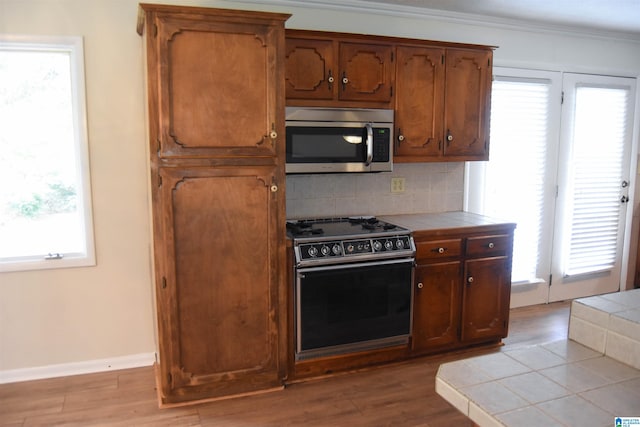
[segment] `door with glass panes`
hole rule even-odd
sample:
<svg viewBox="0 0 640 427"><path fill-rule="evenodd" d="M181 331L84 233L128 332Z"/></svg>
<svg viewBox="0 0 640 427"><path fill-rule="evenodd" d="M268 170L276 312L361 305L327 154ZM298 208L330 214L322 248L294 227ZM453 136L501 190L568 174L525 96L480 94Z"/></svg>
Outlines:
<svg viewBox="0 0 640 427"><path fill-rule="evenodd" d="M489 162L476 162L467 164L466 209L518 222L515 235L512 285L512 307L573 298L615 291L620 288L622 257L630 182L630 161L635 93L635 79L550 72L496 68L492 92L491 155Z"/></svg>
<svg viewBox="0 0 640 427"><path fill-rule="evenodd" d="M561 124L558 177L558 213L556 217L552 258L552 280L549 292L549 302L591 295L617 291L620 287L627 209L630 193L630 168L633 122L633 107L635 103L635 79L575 74L565 74L563 78L564 96Z"/></svg>

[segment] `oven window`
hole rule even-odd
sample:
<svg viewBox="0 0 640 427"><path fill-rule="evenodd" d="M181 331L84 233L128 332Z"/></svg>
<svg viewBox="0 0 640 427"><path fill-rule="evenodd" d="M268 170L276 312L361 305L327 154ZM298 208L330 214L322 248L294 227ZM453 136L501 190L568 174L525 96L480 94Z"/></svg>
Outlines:
<svg viewBox="0 0 640 427"><path fill-rule="evenodd" d="M298 290L299 294L299 341L298 350L302 352L321 348L359 343L406 335L410 334L412 262L360 267L348 267L330 270L308 271L299 275Z"/></svg>
<svg viewBox="0 0 640 427"><path fill-rule="evenodd" d="M362 127L353 128L345 127L302 127L288 126L286 130L287 146L287 162L294 163L315 163L338 162L363 162L366 158L366 128Z"/></svg>

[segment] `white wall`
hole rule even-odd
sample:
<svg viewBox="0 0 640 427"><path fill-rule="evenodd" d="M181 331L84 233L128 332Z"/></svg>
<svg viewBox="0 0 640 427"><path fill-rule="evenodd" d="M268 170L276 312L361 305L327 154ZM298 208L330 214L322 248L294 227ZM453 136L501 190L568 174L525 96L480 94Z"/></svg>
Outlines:
<svg viewBox="0 0 640 427"><path fill-rule="evenodd" d="M53 365L152 353L154 349L153 311L150 257L150 221L147 184L148 176L144 116L142 43L135 31L138 2L134 0L0 0L0 32L10 34L79 35L84 36L85 48L88 122L97 262L97 267L32 272L0 273L0 372ZM495 65L537 65L543 68L640 76L640 44L616 40L515 30L416 17L387 17L377 14L340 12L227 1L167 1L166 3L267 10L294 13L286 26L297 28L366 33L496 45ZM443 203L455 204L463 186L455 165L451 167L459 189L450 188L455 200ZM443 166L427 166L427 176ZM381 193L388 193L387 183L381 182ZM412 165L400 169L414 174Z"/></svg>
<svg viewBox="0 0 640 427"><path fill-rule="evenodd" d="M29 0L0 0L0 32L8 34L79 35L84 37L88 129L97 263L96 267L26 272L0 273L0 371L90 360L113 358L154 352L154 344L149 246L150 242L146 161L141 38L135 33L137 5L135 1Z"/></svg>

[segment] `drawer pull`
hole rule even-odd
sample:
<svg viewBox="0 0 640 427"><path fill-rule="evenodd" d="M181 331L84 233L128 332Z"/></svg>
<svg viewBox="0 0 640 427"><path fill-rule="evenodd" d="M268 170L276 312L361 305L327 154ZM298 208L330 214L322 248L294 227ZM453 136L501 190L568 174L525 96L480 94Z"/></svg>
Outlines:
<svg viewBox="0 0 640 427"><path fill-rule="evenodd" d="M439 247L438 249L437 247L437 251L439 254L443 254L446 250L447 249L443 247Z"/></svg>
<svg viewBox="0 0 640 427"><path fill-rule="evenodd" d="M417 285L418 288L421 289L424 287L423 283L421 282L420 281Z"/></svg>
<svg viewBox="0 0 640 427"><path fill-rule="evenodd" d="M473 277L469 276L471 277L468 277L467 282L471 284L471 282L472 284L474 280Z"/></svg>
<svg viewBox="0 0 640 427"><path fill-rule="evenodd" d="M493 242L489 242L491 243L487 243L489 244L487 245L489 249L493 249L495 246Z"/></svg>

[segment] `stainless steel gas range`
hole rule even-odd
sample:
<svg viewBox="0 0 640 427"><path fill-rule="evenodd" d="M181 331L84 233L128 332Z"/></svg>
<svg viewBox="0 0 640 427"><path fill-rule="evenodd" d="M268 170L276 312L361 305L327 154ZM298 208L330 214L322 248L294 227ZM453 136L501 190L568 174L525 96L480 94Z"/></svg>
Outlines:
<svg viewBox="0 0 640 427"><path fill-rule="evenodd" d="M293 239L294 261L294 275L296 354L298 360L407 344L411 330L415 245L409 230L371 217L349 217L287 221L288 236Z"/></svg>

